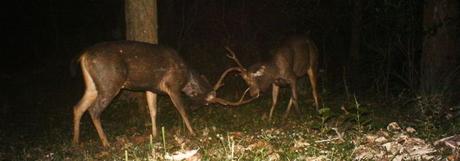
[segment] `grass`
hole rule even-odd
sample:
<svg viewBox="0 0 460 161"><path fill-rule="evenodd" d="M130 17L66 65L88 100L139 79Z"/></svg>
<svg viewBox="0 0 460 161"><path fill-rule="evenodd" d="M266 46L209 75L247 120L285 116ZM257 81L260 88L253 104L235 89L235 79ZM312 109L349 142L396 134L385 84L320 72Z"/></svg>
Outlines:
<svg viewBox="0 0 460 161"><path fill-rule="evenodd" d="M418 136L428 139L438 139L447 135L458 133L458 125L451 125L446 129L439 129L423 128L423 124L419 124L412 119L404 119L405 113L395 113L392 117L388 117L388 107L399 108L398 103L389 105L381 105L358 97L349 101L340 101L325 97L327 101L321 113L315 112L310 100L300 102L300 107L304 110L298 115L294 110L286 121L280 120L287 104L288 98L282 98L274 113L274 118L271 122L267 121L271 97L267 97L244 106L236 108L226 108L219 106L211 106L188 112L193 127L198 135L194 136L189 135L178 114L167 97L160 97L158 119L158 126L163 132L158 138L150 138L150 122L147 114L137 112L136 104L122 101L113 104L103 113L102 120L104 128L112 144L111 148L102 148L98 137L87 115L82 120L80 146L71 146L71 118L64 118L44 121L43 133L34 137L22 137L7 138L5 134L0 135L1 141L5 143L0 154L0 160L163 160L166 153L170 154L177 151L199 149L201 160L342 160L352 160L354 148L358 139L367 133L373 133L386 126L389 122L396 121L403 125L418 125ZM62 123L55 126L49 126L57 122Z"/></svg>

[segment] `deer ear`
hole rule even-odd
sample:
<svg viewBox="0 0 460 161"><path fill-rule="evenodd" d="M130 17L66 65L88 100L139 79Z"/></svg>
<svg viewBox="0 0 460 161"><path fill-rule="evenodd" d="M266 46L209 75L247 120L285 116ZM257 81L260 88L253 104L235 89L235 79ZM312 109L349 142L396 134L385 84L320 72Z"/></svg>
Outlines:
<svg viewBox="0 0 460 161"><path fill-rule="evenodd" d="M264 75L265 69L266 68L263 64L255 73L251 73L251 75L255 77L259 77L263 75Z"/></svg>

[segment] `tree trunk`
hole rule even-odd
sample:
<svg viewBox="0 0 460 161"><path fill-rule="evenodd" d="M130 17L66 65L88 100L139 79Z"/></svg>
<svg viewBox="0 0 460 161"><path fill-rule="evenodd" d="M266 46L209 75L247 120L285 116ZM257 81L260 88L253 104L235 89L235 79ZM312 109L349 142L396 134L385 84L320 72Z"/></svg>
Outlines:
<svg viewBox="0 0 460 161"><path fill-rule="evenodd" d="M158 44L158 35L157 31L158 27L157 20L157 0L125 0L125 8L126 30L126 38L129 40L133 40L147 42L155 44Z"/></svg>
<svg viewBox="0 0 460 161"><path fill-rule="evenodd" d="M458 43L456 27L458 18L458 0L426 0L425 4L423 22L425 34L424 37L423 48L421 62L421 89L424 94L441 94L451 87L455 77L455 73L458 67Z"/></svg>
<svg viewBox="0 0 460 161"><path fill-rule="evenodd" d="M126 33L126 40L132 40L151 43L158 44L158 34L157 4L157 0L125 0L125 11ZM121 96L130 100L134 99L137 103L139 108L139 113L147 113L146 110L147 104L144 92L123 92Z"/></svg>

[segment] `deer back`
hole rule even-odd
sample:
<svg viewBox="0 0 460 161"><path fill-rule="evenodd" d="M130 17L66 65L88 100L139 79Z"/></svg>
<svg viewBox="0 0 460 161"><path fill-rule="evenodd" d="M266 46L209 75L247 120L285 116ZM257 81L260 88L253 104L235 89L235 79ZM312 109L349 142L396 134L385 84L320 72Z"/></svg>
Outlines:
<svg viewBox="0 0 460 161"><path fill-rule="evenodd" d="M146 43L130 41L120 41L116 42L108 42L98 44L86 50L82 57L88 58L87 65L96 83L97 87L110 86L109 84L117 83L121 82L123 88L135 90L142 90L161 91L160 86L161 83L174 83L173 87L182 89L187 82L190 74L190 72L187 66L179 55L172 49L156 45Z"/></svg>
<svg viewBox="0 0 460 161"><path fill-rule="evenodd" d="M302 36L292 36L283 41L280 48L285 50L281 50L275 54L280 54L284 57L290 57L284 59L290 60L290 67L296 75L298 77L302 76L306 74L308 68L312 67L317 66L318 50L316 46L311 39L306 36Z"/></svg>

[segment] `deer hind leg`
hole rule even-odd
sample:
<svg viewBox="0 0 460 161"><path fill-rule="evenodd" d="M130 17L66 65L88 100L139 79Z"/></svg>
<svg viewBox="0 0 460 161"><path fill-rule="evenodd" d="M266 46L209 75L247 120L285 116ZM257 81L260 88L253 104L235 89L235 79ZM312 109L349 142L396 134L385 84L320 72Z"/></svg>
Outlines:
<svg viewBox="0 0 460 161"><path fill-rule="evenodd" d="M269 121L271 121L272 116L276 105L277 103L279 91L280 87L278 85L274 84L272 86L272 104L269 115Z"/></svg>
<svg viewBox="0 0 460 161"><path fill-rule="evenodd" d="M110 146L106 134L104 133L100 118L100 116L103 110L110 104L114 97L118 94L119 90L120 89L114 89L111 91L100 91L93 106L89 108L89 112L92 119L93 124L95 127L97 131L99 137L104 147L106 147Z"/></svg>
<svg viewBox="0 0 460 161"><path fill-rule="evenodd" d="M316 111L320 110L319 109L319 96L317 90L317 70L315 68L311 67L309 68L308 68L307 72L310 82L312 90L312 94L314 98Z"/></svg>
<svg viewBox="0 0 460 161"><path fill-rule="evenodd" d="M156 120L157 108L157 94L149 91L146 92L146 97L148 106L150 113L151 121L152 125L152 136L155 137L156 137L158 133L157 132Z"/></svg>
<svg viewBox="0 0 460 161"><path fill-rule="evenodd" d="M95 101L97 96L97 91L93 90L87 89L84 95L77 105L75 105L73 111L74 117L73 122L74 126L73 135L73 144L77 144L79 143L80 127L81 118L84 113Z"/></svg>
<svg viewBox="0 0 460 161"><path fill-rule="evenodd" d="M294 106L294 107L299 114L300 112L300 108L299 110L297 99L298 101L298 96L296 88L296 81L291 81L290 85L291 87L291 97L287 108L284 114L283 119L284 120L286 119L289 114L290 110L292 106L293 104Z"/></svg>
<svg viewBox="0 0 460 161"><path fill-rule="evenodd" d="M74 127L73 128L73 144L78 144L79 142L80 128L80 124L82 115L86 112L89 107L93 105L97 97L98 93L96 89L95 84L89 73L84 65L83 64L81 65L83 76L83 77L86 87L85 93L84 94L80 101L75 105L73 109L73 113L74 117L73 122Z"/></svg>

